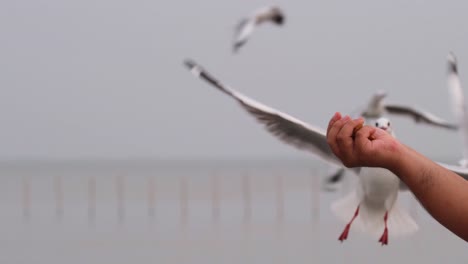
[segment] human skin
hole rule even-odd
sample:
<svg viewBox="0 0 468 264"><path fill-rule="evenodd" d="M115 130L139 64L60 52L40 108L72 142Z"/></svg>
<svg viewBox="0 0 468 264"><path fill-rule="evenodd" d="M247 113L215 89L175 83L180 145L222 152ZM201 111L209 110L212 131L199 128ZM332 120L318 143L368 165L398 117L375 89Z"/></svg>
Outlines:
<svg viewBox="0 0 468 264"><path fill-rule="evenodd" d="M468 181L449 170L441 166L409 147L403 144L384 130L371 126L363 125L364 118L352 119L348 116L343 116L339 113L335 113L329 123L327 130L327 141L334 153L343 163L347 167L381 167L390 170L404 182L430 214L440 223L456 235L468 242Z"/></svg>

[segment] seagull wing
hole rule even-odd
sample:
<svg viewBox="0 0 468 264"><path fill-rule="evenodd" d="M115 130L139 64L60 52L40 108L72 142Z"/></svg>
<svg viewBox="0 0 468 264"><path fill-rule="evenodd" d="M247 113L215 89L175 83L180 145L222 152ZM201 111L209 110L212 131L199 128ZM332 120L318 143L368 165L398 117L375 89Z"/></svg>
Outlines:
<svg viewBox="0 0 468 264"><path fill-rule="evenodd" d="M393 104L385 104L385 110L391 114L411 116L416 122L423 122L423 123L435 126L454 130L458 130L458 125L448 122L426 111L424 111L415 107Z"/></svg>
<svg viewBox="0 0 468 264"><path fill-rule="evenodd" d="M345 167L337 167L339 168L334 168L334 169L328 177L326 181L327 184L333 184L338 182L342 180L346 169Z"/></svg>
<svg viewBox="0 0 468 264"><path fill-rule="evenodd" d="M233 48L233 52L237 52L239 48L243 46L248 40L250 36L254 30L256 25L255 20L256 19L249 18L245 18L240 21L236 28L235 33Z"/></svg>
<svg viewBox="0 0 468 264"><path fill-rule="evenodd" d="M222 84L195 62L190 60L186 60L185 64L195 76L199 77L234 99L249 113L256 118L258 122L264 125L267 130L282 141L299 149L308 151L320 157L324 160L328 162L339 166L343 166L342 162L334 155L327 142L325 131L317 127L314 127L304 122L270 107L262 104Z"/></svg>
<svg viewBox="0 0 468 264"><path fill-rule="evenodd" d="M464 96L459 77L458 72L457 62L454 54L450 53L448 56L448 70L447 83L449 92L449 96L451 101L452 110L457 119L458 123L460 127L460 132L462 139L463 148L462 152L463 158L461 162L466 164L468 160L468 123L466 119L468 116L466 113L466 109Z"/></svg>
<svg viewBox="0 0 468 264"><path fill-rule="evenodd" d="M458 74L458 68L456 60L454 54L450 53L448 59L448 72L447 81L449 92L451 102L452 110L456 117L460 120L464 118L466 112L464 96L460 80Z"/></svg>

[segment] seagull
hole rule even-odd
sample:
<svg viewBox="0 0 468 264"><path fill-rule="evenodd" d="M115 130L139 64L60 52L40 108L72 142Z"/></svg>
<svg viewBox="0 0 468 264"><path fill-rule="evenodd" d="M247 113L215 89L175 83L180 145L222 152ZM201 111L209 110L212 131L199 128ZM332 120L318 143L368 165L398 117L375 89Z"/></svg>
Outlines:
<svg viewBox="0 0 468 264"><path fill-rule="evenodd" d="M338 216L346 215L352 218L339 238L342 242L347 238L351 222L355 220L361 209L361 221L356 220L362 227L363 223L370 224L364 228L374 233L376 226L376 220L380 215L380 222L385 228L379 241L384 245L388 243L388 227L393 225L396 233L408 233L417 230L417 225L407 213L395 205L399 187L399 178L386 169L378 168L357 168L361 181L360 189L344 199L337 202L333 207ZM234 99L249 113L265 126L268 131L284 142L300 149L309 151L334 165L343 166L340 160L334 155L327 142L325 131L256 101L224 85L192 60L186 60L185 64L195 76L207 82ZM385 119L378 119L376 125L380 128L392 132L389 122ZM357 208L354 214L347 214L351 207Z"/></svg>
<svg viewBox="0 0 468 264"><path fill-rule="evenodd" d="M285 21L285 17L281 9L277 6L268 6L262 8L258 10L248 17L241 20L236 27L233 47L233 51L236 52L246 43L256 27L261 24L265 22L270 21L277 25L282 25Z"/></svg>
<svg viewBox="0 0 468 264"><path fill-rule="evenodd" d="M398 190L402 189L402 181L395 175L388 170L381 168L356 167L355 169L360 183L355 191L332 205L332 210L341 218L347 221L351 218L339 238L343 242L347 237L351 224L355 221L356 226L361 227L363 231L373 234L383 231L378 242L387 246L390 229L393 236L413 233L418 229L417 225L405 210L399 206L397 202ZM236 101L272 134L285 143L302 150L306 150L319 157L331 164L338 166L343 166L342 162L334 155L327 142L325 130L302 121L294 117L270 107L250 98L235 90L223 84L219 81L193 60L186 59L184 63L194 76L207 82ZM385 118L380 118L375 121L375 126L393 135L394 133L389 120ZM438 164L468 179L468 168L440 163Z"/></svg>
<svg viewBox="0 0 468 264"><path fill-rule="evenodd" d="M360 111L359 115L367 119L376 119L388 114L391 115L400 115L409 117L413 118L416 123L422 123L433 126L438 127L454 130L458 130L458 125L450 123L438 117L427 111L418 108L418 107L406 105L390 103L386 103L382 100L388 95L385 91L379 90L372 96L368 103L366 108Z"/></svg>
<svg viewBox="0 0 468 264"><path fill-rule="evenodd" d="M460 133L462 140L462 158L458 163L463 167L468 167L468 123L466 119L468 116L466 112L465 100L460 80L458 74L458 70L457 61L455 56L451 51L447 57L448 65L448 75L447 82L449 93L451 101L452 110L457 120L460 127Z"/></svg>
<svg viewBox="0 0 468 264"><path fill-rule="evenodd" d="M383 168L367 167L362 167L359 172L359 183L356 189L347 196L332 205L332 210L338 217L347 222L345 227L338 239L342 242L347 239L350 228L353 223L359 227L364 231L371 234L378 234L382 232L378 241L383 245L388 245L389 229L393 230L393 236L410 234L418 230L418 226L408 213L396 203L401 184L401 180L389 170ZM395 136L389 120L385 117L381 117L376 120L375 125L378 128L384 130L391 135Z"/></svg>

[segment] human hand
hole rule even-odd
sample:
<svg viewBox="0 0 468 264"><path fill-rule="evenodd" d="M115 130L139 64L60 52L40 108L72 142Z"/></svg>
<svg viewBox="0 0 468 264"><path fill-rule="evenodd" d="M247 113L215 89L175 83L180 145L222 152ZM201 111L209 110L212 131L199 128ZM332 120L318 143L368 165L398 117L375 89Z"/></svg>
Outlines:
<svg viewBox="0 0 468 264"><path fill-rule="evenodd" d="M363 126L364 118L352 119L348 116L342 117L340 113L335 113L329 123L327 131L327 141L335 155L341 160L346 167L377 167L390 168L398 163L399 155L401 144L391 135L385 131L379 128L370 126Z"/></svg>

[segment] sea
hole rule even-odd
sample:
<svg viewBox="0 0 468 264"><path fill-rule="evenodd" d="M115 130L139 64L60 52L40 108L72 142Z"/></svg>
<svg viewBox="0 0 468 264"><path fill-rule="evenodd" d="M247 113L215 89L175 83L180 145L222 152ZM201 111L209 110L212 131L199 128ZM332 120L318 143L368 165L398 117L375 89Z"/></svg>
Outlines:
<svg viewBox="0 0 468 264"><path fill-rule="evenodd" d="M468 245L429 216L409 191L399 192L399 201L420 226L418 232L405 237L393 237L390 229L389 244L382 246L375 238L352 228L347 240L340 242L338 238L346 224L335 217L330 208L331 204L353 190L357 179L352 173L346 174L343 181L331 190L323 187L329 168L319 161L309 160L134 160L115 161L16 161L2 162L0 168L0 263L92 264L149 263L243 263L269 264L274 263L426 263L466 263L468 259Z"/></svg>

